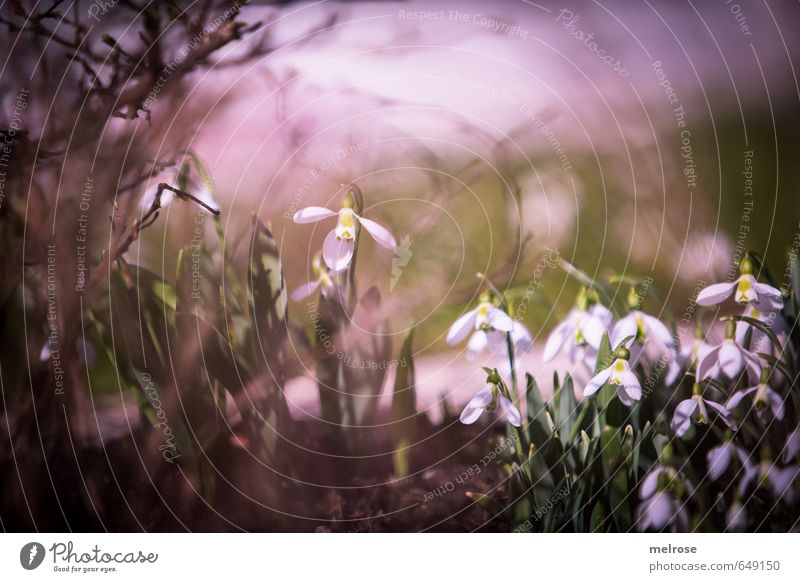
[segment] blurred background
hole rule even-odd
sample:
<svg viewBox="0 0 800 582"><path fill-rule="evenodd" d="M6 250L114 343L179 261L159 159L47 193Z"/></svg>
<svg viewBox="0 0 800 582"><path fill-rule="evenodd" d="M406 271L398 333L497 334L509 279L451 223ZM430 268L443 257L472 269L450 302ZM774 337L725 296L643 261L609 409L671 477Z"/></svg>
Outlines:
<svg viewBox="0 0 800 582"><path fill-rule="evenodd" d="M796 41L784 30L799 17L794 4L724 3L672 3L511 3L373 3L297 5L281 10L267 30L290 44L266 59L197 80L191 91L212 101L213 118L199 128L193 145L211 165L230 224L246 219L246 208L271 221L284 253L291 253L285 272L291 286L305 281L308 263L329 229L293 225L285 215L311 203L335 208L340 183L356 182L365 194L369 215L387 225L399 240L407 236L411 256L392 288L392 256L375 245L364 245L360 279L380 286L390 304L396 333L421 322L419 350L427 355L444 348L442 332L480 290L476 272L497 273L496 285L529 284L539 258L552 249L593 276L622 273L653 277L668 305L680 315L699 283L725 279L744 248L758 251L779 272L799 229L797 112ZM544 268L536 291L556 306L533 304L524 319L540 340L574 300L575 289L559 269ZM309 29L335 15L337 21L313 40L304 42ZM441 391L456 389L440 380ZM303 305L293 308L303 318Z"/></svg>

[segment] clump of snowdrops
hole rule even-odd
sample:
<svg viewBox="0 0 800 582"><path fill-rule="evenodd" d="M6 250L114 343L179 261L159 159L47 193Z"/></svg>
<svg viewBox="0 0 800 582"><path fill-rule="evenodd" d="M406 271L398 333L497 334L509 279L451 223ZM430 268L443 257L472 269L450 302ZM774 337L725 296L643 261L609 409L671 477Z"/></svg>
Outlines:
<svg viewBox="0 0 800 582"><path fill-rule="evenodd" d="M650 282L622 276L596 282L565 261L562 266L582 284L574 307L549 335L542 353L542 363L555 361L557 368L570 371L553 376L553 398L545 402L532 374L525 374L524 393L506 387L519 382L514 353L532 349L531 332L518 320L509 302L494 288L482 296L479 305L458 319L451 327L447 340L456 345L470 336L467 349L470 356L483 349L493 350L501 368L487 369L486 384L464 408L460 421L470 424L487 412L506 424L509 436L501 465L506 491L472 492L470 496L496 519L508 522L514 531L796 531L800 523L800 511L794 503L800 493L799 365L800 335L797 324L800 283L799 277L780 287L758 255L748 252L738 264L738 279L704 287L691 304L701 308L689 329L674 329L663 320L664 304L657 316L643 311L643 290ZM631 292L623 306L613 302L612 284L629 284ZM797 258L792 255L787 273L798 273ZM738 305L736 314L719 316L730 305Z"/></svg>

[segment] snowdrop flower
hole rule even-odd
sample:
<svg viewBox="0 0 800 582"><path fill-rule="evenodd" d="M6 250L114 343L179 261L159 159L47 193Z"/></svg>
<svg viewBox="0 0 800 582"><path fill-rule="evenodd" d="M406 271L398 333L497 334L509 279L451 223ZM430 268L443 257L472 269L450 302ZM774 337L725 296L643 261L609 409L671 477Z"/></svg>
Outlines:
<svg viewBox="0 0 800 582"><path fill-rule="evenodd" d="M488 347L492 351L499 350L505 340L504 333L514 333L516 329L517 338L522 342L525 334L530 335L521 323L513 321L510 316L494 304L494 298L492 293L488 291L481 294L478 306L459 317L450 327L446 336L446 340L449 345L456 345L460 343L472 332L467 348L468 357L472 358Z"/></svg>
<svg viewBox="0 0 800 582"><path fill-rule="evenodd" d="M509 353L509 348L506 334L498 331L491 331L486 333L488 340L488 347L491 353L495 355L501 359L500 368L505 375L512 375ZM533 338L526 326L519 321L514 320L511 333L510 331L512 346L515 355L528 353L533 348ZM467 356L467 360L473 360L477 355L478 352L471 350L468 343Z"/></svg>
<svg viewBox="0 0 800 582"><path fill-rule="evenodd" d="M726 513L726 529L729 531L742 531L746 528L747 520L747 514L738 497L737 494L733 502Z"/></svg>
<svg viewBox="0 0 800 582"><path fill-rule="evenodd" d="M543 355L544 363L552 361L560 351L565 350L573 363L583 359L587 356L596 357L603 335L611 324L613 318L611 312L605 307L597 302L597 294L592 290L583 289L579 295L574 308L568 314L565 320L558 325L551 333L546 343Z"/></svg>
<svg viewBox="0 0 800 582"><path fill-rule="evenodd" d="M652 529L658 531L668 528L673 531L687 531L689 527L688 514L684 505L680 500L686 491L692 492L691 485L681 479L674 468L663 466L657 466L643 479L639 494L642 501L637 510L637 520L640 531L644 531Z"/></svg>
<svg viewBox="0 0 800 582"><path fill-rule="evenodd" d="M789 434L782 452L782 459L784 463L788 463L800 453L800 427L799 427Z"/></svg>
<svg viewBox="0 0 800 582"><path fill-rule="evenodd" d="M329 270L322 263L321 256L319 253L312 259L312 270L317 278L295 289L291 295L292 301L300 301L308 297L315 292L317 288L321 288L321 294L326 298L337 296L340 292L339 288L334 281Z"/></svg>
<svg viewBox="0 0 800 582"><path fill-rule="evenodd" d="M639 381L629 366L630 351L624 347L618 347L615 353L615 359L611 365L593 377L584 390L584 397L588 397L598 391L607 383L617 386L617 395L622 403L629 406L641 399L642 391Z"/></svg>
<svg viewBox="0 0 800 582"><path fill-rule="evenodd" d="M700 361L697 372L697 376L699 380L724 377L728 379L736 379L744 370L750 380L755 382L760 376L760 366L758 357L741 347L734 339L735 331L735 325L734 321L727 321L726 336L723 342L709 351Z"/></svg>
<svg viewBox="0 0 800 582"><path fill-rule="evenodd" d="M751 304L760 311L780 310L783 306L783 297L779 290L769 285L757 281L753 275L753 264L751 259L746 256L739 263L740 277L732 282L713 284L700 291L696 300L699 305L708 307L722 302L735 292L735 300L741 304Z"/></svg>
<svg viewBox="0 0 800 582"><path fill-rule="evenodd" d="M472 335L467 346L467 359L472 360L482 351L487 348L491 353L500 355L505 361L504 366L510 374L510 369L508 361L508 344L505 332L489 330L476 330ZM520 322L515 320L510 333L513 348L515 353L527 353L533 348L533 340L529 330Z"/></svg>
<svg viewBox="0 0 800 582"><path fill-rule="evenodd" d="M513 327L511 333L511 338L514 349L521 353L528 353L533 347L533 339L531 334L527 327L516 319L513 323Z"/></svg>
<svg viewBox="0 0 800 582"><path fill-rule="evenodd" d="M796 466L779 467L769 459L769 451L766 450L761 463L745 466L745 474L738 487L739 496L743 497L748 489L752 484L756 489L768 489L777 499L782 499L791 504L794 500L796 491L792 486L800 472L800 468Z"/></svg>
<svg viewBox="0 0 800 582"><path fill-rule="evenodd" d="M732 440L732 435L729 430L724 442L708 451L707 455L708 471L709 477L713 480L719 479L725 472L730 465L732 459L737 458L743 467L749 465L749 454L743 449L735 445Z"/></svg>
<svg viewBox="0 0 800 582"><path fill-rule="evenodd" d="M728 401L726 407L728 411L734 410L742 401L746 396L753 395L753 403L759 416L763 418L766 411L770 410L772 416L778 420L782 420L784 416L784 399L780 394L770 388L767 383L770 376L770 370L767 368L761 368L760 380L758 385L739 391L733 394Z"/></svg>
<svg viewBox="0 0 800 582"><path fill-rule="evenodd" d="M670 350L673 344L673 335L669 328L658 319L641 311L641 296L635 292L635 287L631 287L629 298L630 312L615 324L610 338L612 345L616 346L626 338L631 337L626 346L631 349L633 344L637 344L637 352L647 345L650 338L654 338L659 348L663 351ZM635 362L639 353L633 357Z"/></svg>
<svg viewBox="0 0 800 582"><path fill-rule="evenodd" d="M336 212L324 207L313 206L304 208L296 212L293 217L294 222L300 224L316 222L334 216L338 217L336 227L327 235L323 244L323 257L325 262L332 271L337 272L347 268L355 252L355 242L359 223L381 246L394 251L397 246L396 240L388 230L376 222L358 215L354 212L355 199L351 193L347 193L343 198L340 210Z"/></svg>
<svg viewBox="0 0 800 582"><path fill-rule="evenodd" d="M506 386L495 369L487 378L487 385L474 396L465 407L460 416L460 421L465 425L473 424L485 412L492 412L497 410L504 419L515 427L521 427L521 415L517 408L511 403Z"/></svg>
<svg viewBox="0 0 800 582"><path fill-rule="evenodd" d="M212 178L207 173L198 159L189 153L181 165L176 164L163 169L155 178L149 182L149 187L139 204L144 212L150 209L155 199L160 183L165 183L172 187L192 195L208 210L215 213L219 213L220 206L214 195L214 186ZM172 190L164 189L161 194L160 205L163 208L168 206L176 195Z"/></svg>
<svg viewBox="0 0 800 582"><path fill-rule="evenodd" d="M752 318L760 321L773 331L778 339L782 343L788 335L790 330L785 318L779 313L775 311L761 311L755 307L752 303L748 303L745 307L742 314L743 316ZM744 321L737 321L735 339L740 344L744 346L748 330L752 328L751 346L753 351L775 353L778 349L764 332Z"/></svg>
<svg viewBox="0 0 800 582"><path fill-rule="evenodd" d="M672 428L678 437L682 436L688 431L691 426L693 421L698 424L707 424L709 417L707 406L714 410L723 421L727 423L728 410L723 406L711 400L702 397L702 388L699 383L695 383L693 387L693 394L690 399L684 400L677 405L674 414L671 424Z"/></svg>
<svg viewBox="0 0 800 582"><path fill-rule="evenodd" d="M711 350L714 347L705 342L702 327L698 324L695 330L695 336L692 341L682 346L678 352L673 354L669 361L667 372L665 379L666 385L672 385L679 377L681 373L693 367L696 369L698 362L702 360Z"/></svg>

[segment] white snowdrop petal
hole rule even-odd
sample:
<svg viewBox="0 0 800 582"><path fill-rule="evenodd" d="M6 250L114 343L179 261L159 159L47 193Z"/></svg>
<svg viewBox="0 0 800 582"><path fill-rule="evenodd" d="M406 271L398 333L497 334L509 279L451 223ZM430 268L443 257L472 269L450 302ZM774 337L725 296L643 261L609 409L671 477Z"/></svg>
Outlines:
<svg viewBox="0 0 800 582"><path fill-rule="evenodd" d="M634 337L628 342L628 346L636 338L638 330L638 326L635 312L627 315L621 319L615 324L611 337L611 344L612 348L616 348L622 340L630 336Z"/></svg>
<svg viewBox="0 0 800 582"><path fill-rule="evenodd" d="M697 304L706 307L718 304L722 302L730 296L738 283L738 280L735 281L710 285L706 287L698 293L696 301Z"/></svg>
<svg viewBox="0 0 800 582"><path fill-rule="evenodd" d="M395 250L397 246L397 242L391 233L386 228L374 221L355 215L361 224L378 243L389 250Z"/></svg>
<svg viewBox="0 0 800 582"><path fill-rule="evenodd" d="M496 330L504 332L511 332L514 328L514 322L509 315L498 308L492 307L487 315L487 321L490 326Z"/></svg>
<svg viewBox="0 0 800 582"><path fill-rule="evenodd" d="M732 445L728 442L723 443L723 444L713 448L707 453L708 473L712 480L716 480L722 475L730 464L731 456L731 449Z"/></svg>
<svg viewBox="0 0 800 582"><path fill-rule="evenodd" d="M695 398L690 398L681 402L676 406L671 424L671 426L678 436L682 436L688 429L691 423L691 419L697 408L697 402Z"/></svg>
<svg viewBox="0 0 800 582"><path fill-rule="evenodd" d="M352 241L348 240L341 240L337 239L335 230L332 230L327 236L323 244L323 258L329 269L335 272L341 271L347 268L351 261L354 253L354 245Z"/></svg>
<svg viewBox="0 0 800 582"><path fill-rule="evenodd" d="M600 372L592 378L585 388L583 393L584 397L590 396L599 390L609 379L612 373L613 365Z"/></svg>
<svg viewBox="0 0 800 582"><path fill-rule="evenodd" d="M312 294L320 285L320 281L318 280L303 284L292 292L291 297L292 301L300 301L306 298Z"/></svg>
<svg viewBox="0 0 800 582"><path fill-rule="evenodd" d="M473 309L458 318L451 326L446 337L446 342L450 345L455 345L463 341L474 327L475 320L477 315L477 310Z"/></svg>
<svg viewBox="0 0 800 582"><path fill-rule="evenodd" d="M296 212L293 217L293 222L300 224L317 222L326 218L332 217L337 215L336 212L323 207L311 206L302 209Z"/></svg>
<svg viewBox="0 0 800 582"><path fill-rule="evenodd" d="M498 397L500 409L507 421L514 426L519 427L521 426L521 416L518 410L508 399L501 395Z"/></svg>
<svg viewBox="0 0 800 582"><path fill-rule="evenodd" d="M580 322L579 327L587 343L596 349L599 349L603 335L606 331L606 324L598 317L587 315Z"/></svg>
<svg viewBox="0 0 800 582"><path fill-rule="evenodd" d="M552 331L547 340L543 354L543 362L548 364L558 354L568 337L571 337L574 327L573 323L569 318L561 323Z"/></svg>
<svg viewBox="0 0 800 582"><path fill-rule="evenodd" d="M718 362L721 370L727 377L732 379L738 377L744 367L744 360L741 348L731 340L725 340L722 345L718 354Z"/></svg>
<svg viewBox="0 0 800 582"><path fill-rule="evenodd" d="M659 474L664 471L660 467L653 470L643 479L639 494L642 500L649 498L655 493Z"/></svg>
<svg viewBox="0 0 800 582"><path fill-rule="evenodd" d="M672 333L668 327L665 324L655 317L646 314L642 314L648 332L660 342L665 347L669 347L673 345L674 341Z"/></svg>
<svg viewBox="0 0 800 582"><path fill-rule="evenodd" d="M488 338L486 332L482 330L477 330L472 335L467 345L467 352L468 358L472 359L487 347L488 343Z"/></svg>

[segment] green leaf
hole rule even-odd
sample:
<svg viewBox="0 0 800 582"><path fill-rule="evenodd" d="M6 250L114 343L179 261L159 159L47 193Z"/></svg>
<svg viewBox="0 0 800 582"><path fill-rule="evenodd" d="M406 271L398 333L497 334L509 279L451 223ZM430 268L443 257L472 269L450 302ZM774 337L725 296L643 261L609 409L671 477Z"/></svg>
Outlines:
<svg viewBox="0 0 800 582"><path fill-rule="evenodd" d="M579 460L584 466L589 455L590 447L594 441L592 440L586 432L582 430L580 435L579 452Z"/></svg>
<svg viewBox="0 0 800 582"><path fill-rule="evenodd" d="M605 426L601 439L601 453L603 461L603 472L606 480L611 479L619 466L621 466L623 459L620 431L610 426Z"/></svg>
<svg viewBox="0 0 800 582"><path fill-rule="evenodd" d="M275 462L280 438L289 431L291 420L283 393L286 371L286 344L288 337L287 311L288 305L287 294L278 249L269 229L253 215L249 254L250 258L247 280L249 303L249 315L253 325L247 349L259 369L258 382L252 382L246 387L253 407L243 416L259 453L267 462Z"/></svg>
<svg viewBox="0 0 800 582"><path fill-rule="evenodd" d="M595 375L609 367L613 363L612 352L609 337L607 332L604 332L598 351L598 353L594 371Z"/></svg>
<svg viewBox="0 0 800 582"><path fill-rule="evenodd" d="M530 444L527 462L527 468L530 475L531 482L534 499L537 506L543 506L552 494L555 483L554 478L543 456L534 444Z"/></svg>
<svg viewBox="0 0 800 582"><path fill-rule="evenodd" d="M591 514L589 528L590 532L597 533L603 532L606 529L605 524L607 515L605 505L599 500L594 507Z"/></svg>
<svg viewBox="0 0 800 582"><path fill-rule="evenodd" d="M558 391L559 396L558 400L557 423L558 433L565 448L570 445L569 439L573 432L577 414L577 401L574 392L573 380L568 373Z"/></svg>
<svg viewBox="0 0 800 582"><path fill-rule="evenodd" d="M279 374L283 358L283 344L287 336L287 327L286 323L288 303L287 293L277 246L269 229L260 222L254 215L252 236L250 247L250 260L248 276L248 283L250 315L253 321L256 334L255 344L259 349L257 355L263 357L268 364L275 364L274 373Z"/></svg>
<svg viewBox="0 0 800 582"><path fill-rule="evenodd" d="M550 433L545 422L545 416L546 408L538 386L534 378L531 374L526 374L526 394L529 440L538 447L542 447L549 438Z"/></svg>
<svg viewBox="0 0 800 582"><path fill-rule="evenodd" d="M394 472L397 477L402 479L408 476L410 469L410 456L411 446L414 441L416 430L416 408L415 379L412 344L413 338L413 327L407 334L400 351L400 356L396 372L391 411L393 444L394 448L393 457Z"/></svg>

